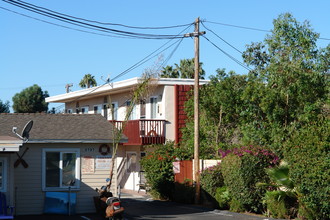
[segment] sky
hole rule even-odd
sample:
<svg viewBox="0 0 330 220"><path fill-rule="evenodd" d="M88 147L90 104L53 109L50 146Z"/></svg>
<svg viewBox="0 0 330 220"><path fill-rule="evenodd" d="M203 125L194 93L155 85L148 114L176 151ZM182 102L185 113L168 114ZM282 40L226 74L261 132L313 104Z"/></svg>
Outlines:
<svg viewBox="0 0 330 220"><path fill-rule="evenodd" d="M182 39L140 39L114 36L108 33L87 29L69 24L28 11L0 0L0 74L1 78L0 89L0 100L4 102L9 101L12 106L12 97L26 88L36 84L53 96L66 93L65 84L73 83L72 91L80 90L79 83L85 74L93 74L99 86L104 84L107 77L118 81L140 76L146 71L153 69L162 62L166 65L173 65L183 59L189 59L194 57L194 39L189 37ZM206 78L216 73L216 69L224 68L228 71L232 70L240 74L245 74L249 71L237 63L233 59L243 62L241 54L250 43L263 41L272 28L272 23L280 14L289 12L300 22L308 20L315 32L320 33L320 38L317 43L319 47L326 47L330 42L330 0L318 0L314 1L306 0L267 0L234 0L230 1L214 0L197 1L193 0L179 0L155 1L147 0L135 1L131 0L121 1L99 0L29 0L28 3L67 15L105 23L113 23L137 27L160 27L179 26L174 28L160 29L135 29L118 26L100 25L112 29L137 33L180 36L194 31L193 26L180 26L193 23L199 17L205 26L200 25L200 31L206 31L205 35L200 38L200 60L206 73ZM147 57L150 59L130 71L125 71ZM50 104L49 108L61 106L59 104Z"/></svg>

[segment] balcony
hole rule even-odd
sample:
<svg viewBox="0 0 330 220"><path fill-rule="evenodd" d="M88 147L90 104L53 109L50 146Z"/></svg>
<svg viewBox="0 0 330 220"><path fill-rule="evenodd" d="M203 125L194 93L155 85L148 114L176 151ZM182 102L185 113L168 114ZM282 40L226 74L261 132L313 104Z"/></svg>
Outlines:
<svg viewBox="0 0 330 220"><path fill-rule="evenodd" d="M166 120L148 119L141 119L139 120L130 120L125 123L122 121L116 121L112 120L109 122L112 122L116 127L116 128L120 129L124 127L124 131L123 132L128 138L128 142L123 144L126 145L143 145L160 144L164 144L165 142L165 124Z"/></svg>

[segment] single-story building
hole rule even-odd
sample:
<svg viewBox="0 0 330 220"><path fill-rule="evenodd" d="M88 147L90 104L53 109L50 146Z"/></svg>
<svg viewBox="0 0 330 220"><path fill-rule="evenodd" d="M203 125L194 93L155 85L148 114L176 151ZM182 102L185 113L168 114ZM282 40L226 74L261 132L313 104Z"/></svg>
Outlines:
<svg viewBox="0 0 330 220"><path fill-rule="evenodd" d="M95 189L105 185L110 172L110 162L112 157L113 127L105 118L97 114L80 115L76 114L71 114L15 113L13 114L0 114L0 186L1 192L5 193L7 197L7 203L15 206L15 215L41 214L44 212L46 194L50 192L71 192L76 201L75 212L80 213L95 212L93 197L98 195ZM27 142L20 139L13 131L20 135L24 126L31 120L34 122ZM116 173L117 169L114 169L114 176L112 182L111 190L116 196L117 192L117 182ZM119 144L127 141L126 136L122 135Z"/></svg>

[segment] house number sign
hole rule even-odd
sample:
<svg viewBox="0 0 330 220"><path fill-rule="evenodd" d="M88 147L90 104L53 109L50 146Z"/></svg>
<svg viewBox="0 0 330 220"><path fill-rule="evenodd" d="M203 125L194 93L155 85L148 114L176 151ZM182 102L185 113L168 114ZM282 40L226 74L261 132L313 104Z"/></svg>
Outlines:
<svg viewBox="0 0 330 220"><path fill-rule="evenodd" d="M86 147L85 149L84 147L84 152L95 152L95 148L91 147Z"/></svg>

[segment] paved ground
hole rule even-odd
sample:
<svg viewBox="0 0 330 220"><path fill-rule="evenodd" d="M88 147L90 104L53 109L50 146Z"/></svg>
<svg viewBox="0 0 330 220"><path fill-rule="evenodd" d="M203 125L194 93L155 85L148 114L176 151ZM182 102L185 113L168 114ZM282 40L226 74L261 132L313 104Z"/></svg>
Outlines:
<svg viewBox="0 0 330 220"><path fill-rule="evenodd" d="M195 220L199 219L212 220L270 220L273 218L267 218L262 216L242 214L219 210L209 209L201 206L181 204L172 202L156 201L152 200L149 196L143 192L138 193L130 191L123 191L121 197L123 207L125 207L124 220L133 220L166 219ZM105 220L104 217L94 213L89 213L85 214L81 214L72 216L60 215L17 216L15 220L27 220L25 219L41 220Z"/></svg>

